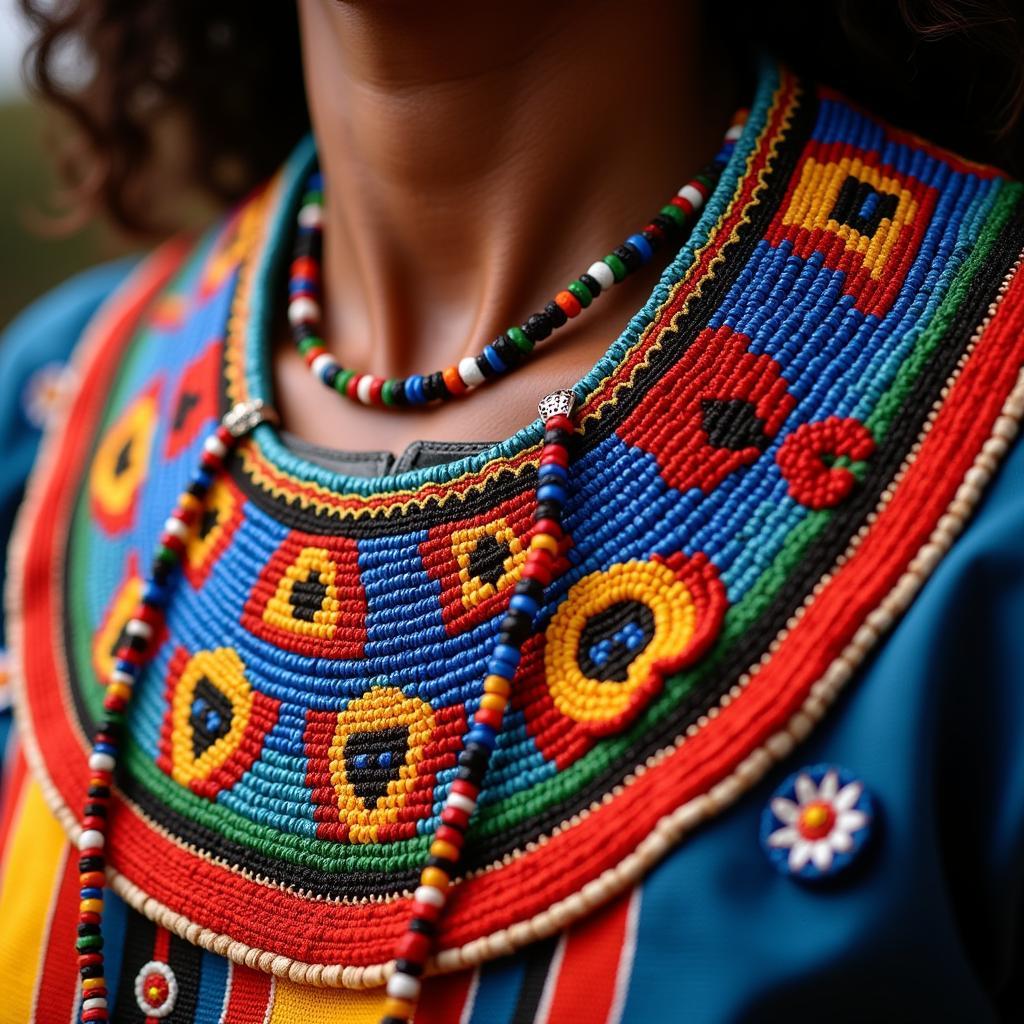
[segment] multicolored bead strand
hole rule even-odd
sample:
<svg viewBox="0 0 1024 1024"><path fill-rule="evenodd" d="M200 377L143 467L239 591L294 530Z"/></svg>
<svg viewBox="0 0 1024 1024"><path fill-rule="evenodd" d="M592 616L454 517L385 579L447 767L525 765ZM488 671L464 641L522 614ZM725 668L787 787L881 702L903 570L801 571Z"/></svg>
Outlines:
<svg viewBox="0 0 1024 1024"><path fill-rule="evenodd" d="M387 983L387 999L381 1024L408 1024L414 1016L421 986L420 982L448 896L452 878L458 868L467 831L510 698L523 644L532 632L546 586L551 583L562 539L562 514L568 494L569 445L575 429L571 417L575 400L572 391L559 391L545 397L538 406L546 433L539 460L534 528L520 578L515 586L487 667L482 697L458 759L458 772L441 811L441 822L434 834L418 888L413 893L409 925L396 950L393 972Z"/></svg>
<svg viewBox="0 0 1024 1024"><path fill-rule="evenodd" d="M104 717L96 733L88 762L90 773L78 844L80 899L76 946L81 980L81 1022L109 1022L110 1012L104 965L102 922L104 906L108 809L127 708L137 679L153 652L150 643L162 624L174 577L182 558L189 533L199 521L210 486L239 440L259 423L275 419L273 411L257 400L234 406L204 443L199 465L188 487L180 496L159 537L148 578L139 601L125 627L125 640L115 653L115 664L108 678L104 700Z"/></svg>
<svg viewBox="0 0 1024 1024"><path fill-rule="evenodd" d="M542 309L493 339L478 356L467 356L458 363L430 374L391 379L343 368L328 351L323 339L320 260L323 225L323 182L319 170L310 175L297 217L297 230L289 281L288 319L296 346L312 373L328 387L359 404L383 407L423 406L450 400L516 368L526 360L536 346L591 305L595 299L647 263L663 245L681 246L717 181L733 144L740 135L745 114L741 111L726 134L722 151L710 165L685 184L641 230L628 236L619 247L592 264Z"/></svg>

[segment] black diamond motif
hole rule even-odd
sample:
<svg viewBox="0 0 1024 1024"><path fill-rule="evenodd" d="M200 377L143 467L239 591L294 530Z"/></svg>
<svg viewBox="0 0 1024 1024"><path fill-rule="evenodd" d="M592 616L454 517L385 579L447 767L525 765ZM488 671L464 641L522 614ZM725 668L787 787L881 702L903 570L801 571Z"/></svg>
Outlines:
<svg viewBox="0 0 1024 1024"><path fill-rule="evenodd" d="M204 509L198 525L197 532L199 538L205 540L217 524L219 519L219 512L217 508L208 506Z"/></svg>
<svg viewBox="0 0 1024 1024"><path fill-rule="evenodd" d="M627 679L629 667L649 644L654 635L654 614L644 602L631 599L617 602L589 618L581 631L577 656L578 667L586 677L604 682L623 682Z"/></svg>
<svg viewBox="0 0 1024 1024"><path fill-rule="evenodd" d="M120 449L117 456L114 467L114 475L119 477L130 468L134 438L129 438Z"/></svg>
<svg viewBox="0 0 1024 1024"><path fill-rule="evenodd" d="M877 189L853 176L848 176L844 181L829 217L840 224L850 226L859 233L870 238L876 233L883 219L891 219L898 206L898 196Z"/></svg>
<svg viewBox="0 0 1024 1024"><path fill-rule="evenodd" d="M180 431L184 426L191 411L199 404L200 398L199 394L189 391L183 391L180 396L176 409L172 424L172 431Z"/></svg>
<svg viewBox="0 0 1024 1024"><path fill-rule="evenodd" d="M754 447L761 451L767 450L769 439L765 432L764 422L757 414L755 404L744 399L704 399L701 403L703 429L711 446L736 451Z"/></svg>
<svg viewBox="0 0 1024 1024"><path fill-rule="evenodd" d="M508 545L500 542L491 534L485 534L478 539L469 557L469 571L470 577L495 586L505 573L504 561L511 555Z"/></svg>
<svg viewBox="0 0 1024 1024"><path fill-rule="evenodd" d="M378 800L386 796L389 783L398 779L405 760L408 742L409 730L407 726L395 726L383 729L352 733L347 737L344 748L344 756L346 776L355 793L368 809L375 807Z"/></svg>
<svg viewBox="0 0 1024 1024"><path fill-rule="evenodd" d="M294 617L307 622L315 622L315 614L322 609L323 602L327 594L327 588L320 580L320 572L314 569L309 571L305 580L294 582L291 590L290 601Z"/></svg>
<svg viewBox="0 0 1024 1024"><path fill-rule="evenodd" d="M213 684L207 677L203 676L197 682L194 690L189 720L192 728L192 744L194 757L198 758L216 742L230 731L233 714L233 707L230 699Z"/></svg>

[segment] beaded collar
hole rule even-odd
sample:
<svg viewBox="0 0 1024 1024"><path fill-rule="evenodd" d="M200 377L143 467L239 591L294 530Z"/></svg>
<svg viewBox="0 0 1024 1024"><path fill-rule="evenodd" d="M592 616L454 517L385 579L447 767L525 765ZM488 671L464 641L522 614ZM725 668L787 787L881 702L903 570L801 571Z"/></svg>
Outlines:
<svg viewBox="0 0 1024 1024"><path fill-rule="evenodd" d="M454 970L554 933L635 882L705 820L722 811L807 735L949 546L1011 438L1024 401L1017 379L1024 356L1024 279L1014 275L1024 240L1021 187L874 120L833 93L766 66L746 126L688 242L608 353L580 383L562 563L542 602L537 633L527 642L440 936L435 967ZM508 440L457 462L384 478L344 477L287 451L273 426L259 426L215 483L152 661L138 682L110 818L112 884L130 904L178 934L237 961L315 984L377 985L408 917L408 899L454 778L460 738L481 702L485 663L528 548L542 425L536 421ZM311 151L301 147L280 175L199 246L176 242L152 257L95 320L78 356L81 388L65 424L51 432L19 524L8 590L17 697L29 758L56 813L75 838L89 746L109 667L167 508L187 480L209 426L233 403L267 398L267 335Z"/></svg>

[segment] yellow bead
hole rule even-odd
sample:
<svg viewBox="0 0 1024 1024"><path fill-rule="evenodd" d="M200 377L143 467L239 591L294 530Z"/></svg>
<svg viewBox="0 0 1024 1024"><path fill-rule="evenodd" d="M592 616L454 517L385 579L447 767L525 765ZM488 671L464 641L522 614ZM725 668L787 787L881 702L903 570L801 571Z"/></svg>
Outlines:
<svg viewBox="0 0 1024 1024"><path fill-rule="evenodd" d="M125 700L130 700L132 693L131 688L126 684L119 682L109 683L107 689L107 693L115 697Z"/></svg>
<svg viewBox="0 0 1024 1024"><path fill-rule="evenodd" d="M105 987L105 979L102 977L98 977L94 978L82 979L82 987L84 991L89 991L95 988L101 988Z"/></svg>
<svg viewBox="0 0 1024 1024"><path fill-rule="evenodd" d="M488 675L484 682L484 691L488 694L495 694L507 697L511 692L511 684L509 680L504 677L497 675Z"/></svg>
<svg viewBox="0 0 1024 1024"><path fill-rule="evenodd" d="M530 545L530 549L543 549L548 550L551 554L556 554L558 550L558 543L556 539L550 535L545 533L537 533L531 538Z"/></svg>
<svg viewBox="0 0 1024 1024"><path fill-rule="evenodd" d="M434 866L430 866L423 869L421 873L421 884L427 886L432 886L443 890L447 889L450 880L448 874L439 868Z"/></svg>
<svg viewBox="0 0 1024 1024"><path fill-rule="evenodd" d="M457 861L459 857L459 850L452 843L442 840L435 840L430 846L429 851L432 856L441 857L453 861Z"/></svg>
<svg viewBox="0 0 1024 1024"><path fill-rule="evenodd" d="M415 1004L410 1001L388 996L384 1004L382 1016L389 1016L407 1020L411 1019L415 1011Z"/></svg>
<svg viewBox="0 0 1024 1024"><path fill-rule="evenodd" d="M487 693L481 698L480 707L500 712L504 712L509 704L506 696L493 693Z"/></svg>
<svg viewBox="0 0 1024 1024"><path fill-rule="evenodd" d="M80 901L80 912L85 913L89 912L94 913L102 913L104 905L102 899L85 899Z"/></svg>
<svg viewBox="0 0 1024 1024"><path fill-rule="evenodd" d="M183 511L197 510L201 504L198 498L194 495L188 492L183 492L178 499L178 507Z"/></svg>

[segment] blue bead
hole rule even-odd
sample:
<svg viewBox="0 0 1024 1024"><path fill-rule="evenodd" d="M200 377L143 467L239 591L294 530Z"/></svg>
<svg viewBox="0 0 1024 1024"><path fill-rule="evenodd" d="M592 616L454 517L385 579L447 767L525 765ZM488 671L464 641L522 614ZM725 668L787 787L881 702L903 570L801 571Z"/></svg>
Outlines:
<svg viewBox="0 0 1024 1024"><path fill-rule="evenodd" d="M104 890L96 887L85 887L80 890L80 899L102 899L104 894Z"/></svg>
<svg viewBox="0 0 1024 1024"><path fill-rule="evenodd" d="M118 753L118 748L111 744L102 741L94 743L93 748L94 752L107 754L116 757Z"/></svg>
<svg viewBox="0 0 1024 1024"><path fill-rule="evenodd" d="M505 661L517 666L521 658L521 652L517 648L507 644L497 644L491 656L497 660Z"/></svg>
<svg viewBox="0 0 1024 1024"><path fill-rule="evenodd" d="M539 605L533 598L528 595L522 594L514 594L510 601L510 608L531 615L535 615L539 609Z"/></svg>
<svg viewBox="0 0 1024 1024"><path fill-rule="evenodd" d="M643 264L645 264L650 260L653 254L653 250L648 241L640 234L633 234L626 240L626 244L636 250Z"/></svg>
<svg viewBox="0 0 1024 1024"><path fill-rule="evenodd" d="M568 472L567 468L554 463L550 463L541 467L539 475L539 481L544 482L550 482L549 478L556 478L563 481L568 481Z"/></svg>
<svg viewBox="0 0 1024 1024"><path fill-rule="evenodd" d="M320 290L317 282L312 279L303 277L289 279L289 294L293 295L299 292L316 293Z"/></svg>
<svg viewBox="0 0 1024 1024"><path fill-rule="evenodd" d="M389 751L385 751L378 755L378 764L384 768L390 768L392 764L392 753Z"/></svg>
<svg viewBox="0 0 1024 1024"><path fill-rule="evenodd" d="M488 344L484 350L484 354L487 360L496 371L500 373L506 372L507 367L492 345Z"/></svg>
<svg viewBox="0 0 1024 1024"><path fill-rule="evenodd" d="M567 495L565 488L559 484L549 483L539 487L537 491L537 498L538 502L549 501L554 501L564 505Z"/></svg>
<svg viewBox="0 0 1024 1024"><path fill-rule="evenodd" d="M158 607L164 607L170 595L170 589L151 580L147 582L143 592L142 599L145 604L152 605Z"/></svg>
<svg viewBox="0 0 1024 1024"><path fill-rule="evenodd" d="M423 382L424 378L420 375L416 374L407 378L405 386L405 395L411 404L424 404L425 400L423 389Z"/></svg>
<svg viewBox="0 0 1024 1024"><path fill-rule="evenodd" d="M322 191L323 187L323 180L322 173L318 170L311 173L307 182L307 191Z"/></svg>
<svg viewBox="0 0 1024 1024"><path fill-rule="evenodd" d="M212 472L205 469L198 469L193 476L193 482L202 486L208 488L212 485L214 478Z"/></svg>
<svg viewBox="0 0 1024 1024"><path fill-rule="evenodd" d="M475 742L485 747L489 750L493 750L496 742L496 732L489 726L477 723L470 730L466 737L466 743Z"/></svg>
<svg viewBox="0 0 1024 1024"><path fill-rule="evenodd" d="M116 669L137 679L140 667L131 662L123 660L115 660L115 667Z"/></svg>

